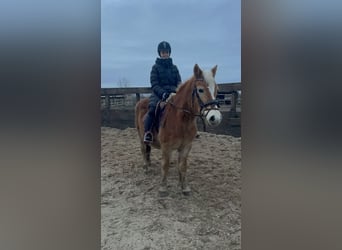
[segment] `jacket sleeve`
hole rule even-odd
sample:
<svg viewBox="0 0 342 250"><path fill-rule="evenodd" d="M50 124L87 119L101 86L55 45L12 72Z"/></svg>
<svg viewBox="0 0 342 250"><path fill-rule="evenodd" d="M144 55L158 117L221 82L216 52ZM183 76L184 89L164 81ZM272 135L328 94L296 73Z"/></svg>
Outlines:
<svg viewBox="0 0 342 250"><path fill-rule="evenodd" d="M151 86L153 93L159 97L161 99L164 92L164 90L160 85L158 74L157 67L155 66L153 66L151 71L150 78Z"/></svg>
<svg viewBox="0 0 342 250"><path fill-rule="evenodd" d="M178 69L177 66L175 66L177 74L177 85L181 84L182 80L181 82L181 77Z"/></svg>

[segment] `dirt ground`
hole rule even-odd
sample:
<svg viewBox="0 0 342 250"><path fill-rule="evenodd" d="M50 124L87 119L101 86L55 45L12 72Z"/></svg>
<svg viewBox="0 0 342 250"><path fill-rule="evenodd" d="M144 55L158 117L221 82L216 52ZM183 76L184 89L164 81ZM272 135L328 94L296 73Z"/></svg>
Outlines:
<svg viewBox="0 0 342 250"><path fill-rule="evenodd" d="M187 174L192 193L190 196L184 196L178 184L178 174L176 164L176 151L173 155L169 172L168 182L169 196L161 198L158 194L160 178L160 166L161 154L159 150L153 148L151 156L152 164L151 171L146 175L142 169L143 163L137 132L133 127L122 130L114 128L101 127L101 180L102 184L101 207L101 242L102 250L117 249L123 250L128 249L139 250L158 249L241 249L241 139L226 135L218 135L199 131L200 137L194 140L193 145L189 158L189 168Z"/></svg>

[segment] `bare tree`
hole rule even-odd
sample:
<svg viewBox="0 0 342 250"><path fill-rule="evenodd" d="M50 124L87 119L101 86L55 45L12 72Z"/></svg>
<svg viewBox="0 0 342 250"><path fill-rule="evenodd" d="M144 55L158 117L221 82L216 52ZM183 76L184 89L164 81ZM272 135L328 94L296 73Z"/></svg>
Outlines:
<svg viewBox="0 0 342 250"><path fill-rule="evenodd" d="M128 82L127 78L123 77L119 79L117 84L119 88L124 88L129 87L129 80Z"/></svg>
<svg viewBox="0 0 342 250"><path fill-rule="evenodd" d="M123 98L124 104L126 106L132 106L133 104L133 99L134 95L132 94L123 94L125 95L120 95L120 97L117 96L116 98ZM119 88L125 88L129 87L130 84L126 77L123 77L118 80L117 84Z"/></svg>

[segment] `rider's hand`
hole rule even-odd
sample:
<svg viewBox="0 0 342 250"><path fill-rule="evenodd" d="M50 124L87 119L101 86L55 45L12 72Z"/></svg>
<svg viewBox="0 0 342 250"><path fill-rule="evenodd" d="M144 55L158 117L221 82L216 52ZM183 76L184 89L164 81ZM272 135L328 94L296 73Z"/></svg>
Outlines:
<svg viewBox="0 0 342 250"><path fill-rule="evenodd" d="M170 93L168 92L164 92L162 96L162 101L166 101L167 99L170 95Z"/></svg>

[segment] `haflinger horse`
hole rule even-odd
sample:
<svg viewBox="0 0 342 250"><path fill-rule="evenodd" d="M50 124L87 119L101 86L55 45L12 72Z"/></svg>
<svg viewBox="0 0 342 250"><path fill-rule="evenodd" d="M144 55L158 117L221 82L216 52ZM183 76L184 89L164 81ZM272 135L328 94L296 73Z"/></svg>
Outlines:
<svg viewBox="0 0 342 250"><path fill-rule="evenodd" d="M218 103L215 99L218 88L214 78L217 70L217 65L210 70L206 71L202 71L196 63L194 69L194 75L187 81L179 85L175 94L171 95L165 103L164 108L160 116L158 126L153 128L153 141L150 145L143 142L144 130L144 119L148 109L149 99L142 99L136 104L135 111L135 121L141 144L141 150L145 164L144 166L145 172L151 164L150 156L151 146L162 150L162 178L159 190L159 196L168 196L167 185L167 178L171 155L174 150L178 150L178 163L179 181L184 195L188 195L192 192L186 180L187 163L187 159L192 146L192 143L197 133L196 117L200 117L210 126L218 126L223 118L218 108Z"/></svg>

